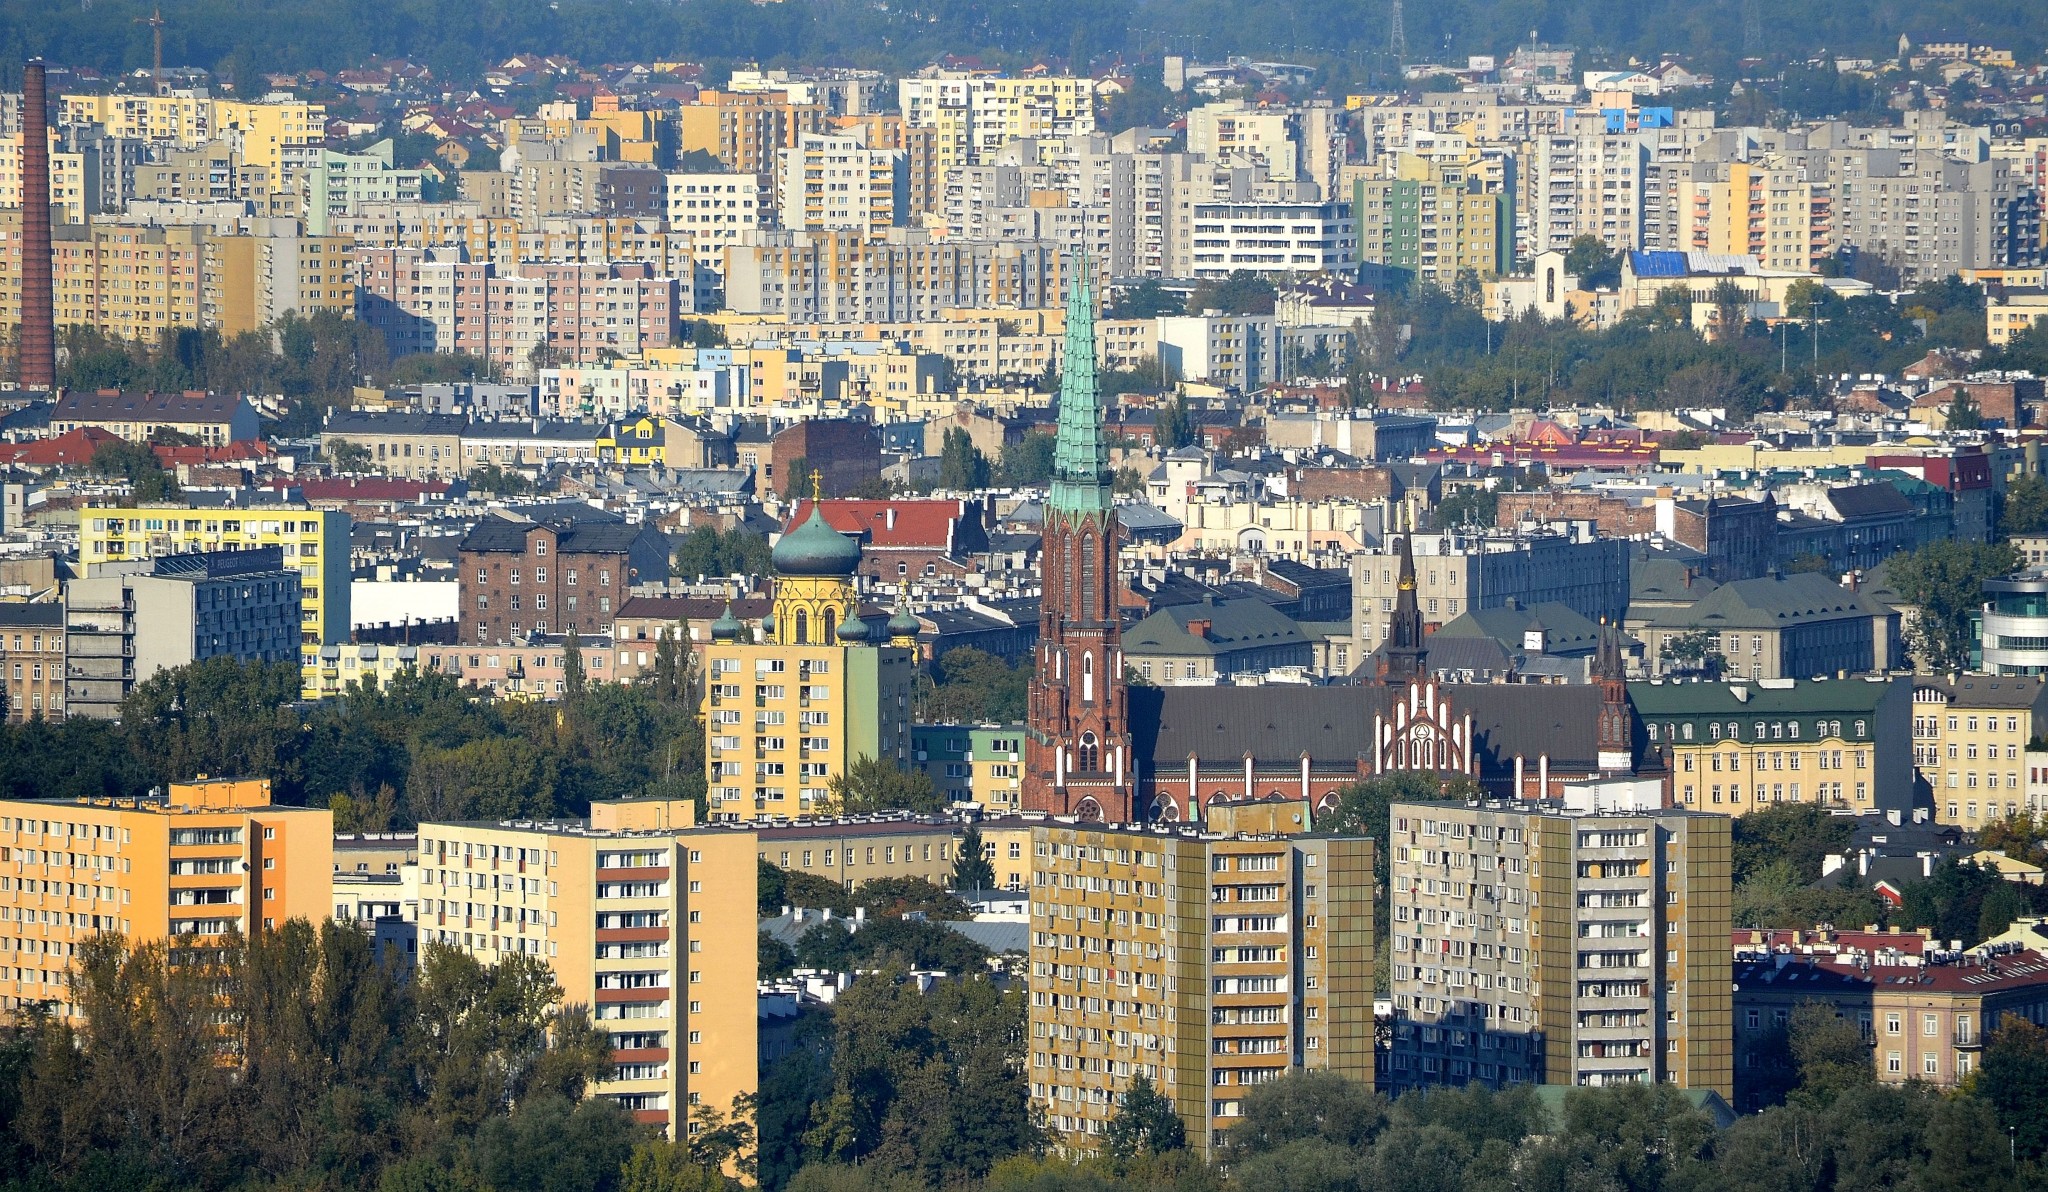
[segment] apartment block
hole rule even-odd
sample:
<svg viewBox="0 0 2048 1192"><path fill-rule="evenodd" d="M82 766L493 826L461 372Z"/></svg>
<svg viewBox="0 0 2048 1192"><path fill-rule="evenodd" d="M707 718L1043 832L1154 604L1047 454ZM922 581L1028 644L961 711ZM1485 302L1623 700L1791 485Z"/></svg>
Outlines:
<svg viewBox="0 0 2048 1192"><path fill-rule="evenodd" d="M590 1091L629 1110L637 1120L680 1140L700 1128L699 1109L731 1116L736 1101L756 1091L756 843L749 831L698 828L689 801L640 800L592 805L589 819L556 821L436 822L420 825L419 943L457 948L488 964L521 954L545 960L563 991L563 1002L588 1008L597 1026L610 1035L615 1072Z"/></svg>
<svg viewBox="0 0 2048 1192"><path fill-rule="evenodd" d="M816 607L821 601L801 581L786 575L777 581L775 623L778 640L760 644L740 641L727 625L713 624L713 642L705 649L707 758L710 808L715 817L749 819L759 815L799 816L830 807L830 782L862 757L910 766L910 698L916 654L908 642L887 637L878 623L852 639L840 634L846 617L827 618ZM826 611L836 611L825 596Z"/></svg>
<svg viewBox="0 0 2048 1192"><path fill-rule="evenodd" d="M2048 726L2048 684L2039 676L2002 676L1963 674L1948 678L1917 676L1913 679L1911 730L1915 771L1931 790L1935 822L1972 831L2028 809L2025 755L2028 744Z"/></svg>
<svg viewBox="0 0 2048 1192"><path fill-rule="evenodd" d="M758 859L782 868L826 878L849 890L878 878L919 878L949 888L961 826L952 819L886 813L874 816L764 821L747 825L756 838Z"/></svg>
<svg viewBox="0 0 2048 1192"><path fill-rule="evenodd" d="M910 185L907 155L900 150L870 148L858 137L805 133L795 147L778 151L779 172L778 211L781 226L790 229L876 231L906 224L909 218Z"/></svg>
<svg viewBox="0 0 2048 1192"><path fill-rule="evenodd" d="M1024 731L1021 725L918 724L912 728L913 751L917 766L931 777L936 788L950 802L974 802L990 815L1014 814L1021 809L1021 765Z"/></svg>
<svg viewBox="0 0 2048 1192"><path fill-rule="evenodd" d="M0 1010L13 1015L36 1002L52 1002L59 1017L75 1020L74 961L80 944L101 933L120 932L132 945L171 939L195 942L274 929L293 917L319 923L330 914L333 825L326 809L274 805L268 779L218 779L171 784L163 796L113 800L0 800Z"/></svg>
<svg viewBox="0 0 2048 1192"><path fill-rule="evenodd" d="M1669 1083L1731 1096L1730 818L1661 807L1657 780L1576 783L1563 802L1395 803L1389 841L1394 1031L1386 1073L1389 1091L1461 1083L1593 1085Z"/></svg>
<svg viewBox="0 0 2048 1192"><path fill-rule="evenodd" d="M934 239L924 230L894 227L881 237L855 232L764 231L755 242L728 250L731 271L726 279L726 309L737 314L772 316L792 324L927 321L939 319L948 309L1011 307L1030 310L1059 306L1064 266L1058 244L1028 240L970 242Z"/></svg>
<svg viewBox="0 0 2048 1192"><path fill-rule="evenodd" d="M94 564L116 563L196 551L243 551L272 546L280 549L284 565L298 570L301 581L301 637L306 643L343 644L350 640L350 549L352 520L347 514L288 504L202 509L167 504L136 507L86 506L79 510L79 564L89 572Z"/></svg>
<svg viewBox="0 0 2048 1192"><path fill-rule="evenodd" d="M679 316L693 305L692 281L662 275L648 262L582 263L535 259L507 268L494 261L471 261L461 249L365 248L357 250L356 318L382 332L393 356L417 352L466 353L492 360L514 377L527 377L550 362L592 362L604 354L631 355L671 344Z"/></svg>
<svg viewBox="0 0 2048 1192"><path fill-rule="evenodd" d="M154 343L165 330L204 325L204 229L184 226L148 227L96 223L56 225L53 229L55 321L60 326L87 325L116 338ZM19 310L19 290L9 295L8 308Z"/></svg>
<svg viewBox="0 0 2048 1192"><path fill-rule="evenodd" d="M252 218L235 234L207 234L204 244L204 324L230 336L264 327L291 311L305 318L324 312L350 318L356 308L351 241L345 237L307 235L298 220Z"/></svg>
<svg viewBox="0 0 2048 1192"><path fill-rule="evenodd" d="M134 683L148 680L160 671L221 657L247 662L281 662L297 658L301 639L301 581L299 571L285 566L280 546L171 554L94 567L89 576L69 581L65 593L81 614L69 627L67 647L76 657L67 668L66 710L73 716L116 718Z"/></svg>
<svg viewBox="0 0 2048 1192"><path fill-rule="evenodd" d="M1733 816L1786 803L1814 803L1840 810L1910 812L1914 802L1912 721L1915 710L1909 679L1875 677L1869 680L1773 679L1724 683L1654 681L1631 683L1628 690L1650 746L1669 757L1674 805Z"/></svg>
<svg viewBox="0 0 2048 1192"><path fill-rule="evenodd" d="M1763 161L1699 165L1680 188L1680 211L1685 224L1683 247L1692 251L1752 257L1771 270L1813 271L1834 252L1833 201L1827 182L1810 178L1806 162L1767 158Z"/></svg>
<svg viewBox="0 0 2048 1192"><path fill-rule="evenodd" d="M0 679L4 679L5 713L9 722L20 723L36 718L60 722L65 716L65 605L59 601L0 602Z"/></svg>
<svg viewBox="0 0 2048 1192"><path fill-rule="evenodd" d="M678 109L679 152L686 154L696 151L712 155L730 173L771 177L776 173L777 151L797 146L803 134L827 132L829 113L824 104L793 102L785 92L736 93L707 90L699 93L695 102Z"/></svg>
<svg viewBox="0 0 2048 1192"><path fill-rule="evenodd" d="M942 71L923 77L900 79L898 86L899 105L907 128L929 128L936 132L935 159L940 175L956 166L983 163L1014 141L1029 138L1057 139L1094 132L1095 126L1093 81L1085 78L1059 77L1006 78Z"/></svg>
<svg viewBox="0 0 2048 1192"><path fill-rule="evenodd" d="M668 225L675 231L689 237L696 265L724 277L726 249L743 242L766 223L768 197L758 176L728 173L672 173L667 176Z"/></svg>
<svg viewBox="0 0 2048 1192"><path fill-rule="evenodd" d="M1508 273L1514 259L1515 183L1512 158L1495 158L1492 182L1482 161L1438 161L1405 152L1394 158L1391 176L1382 179L1362 178L1353 183L1352 206L1356 219L1360 259L1387 266L1430 284L1449 285L1462 276L1482 278Z"/></svg>
<svg viewBox="0 0 2048 1192"><path fill-rule="evenodd" d="M1193 277L1221 278L1241 269L1266 274L1332 272L1355 268L1359 260L1358 234L1348 202L1301 203L1257 202L1231 203L1197 203L1194 208Z"/></svg>
<svg viewBox="0 0 2048 1192"><path fill-rule="evenodd" d="M1372 841L1364 838L1228 836L1185 829L1095 826L1057 820L1031 826L1029 1090L1062 1148L1092 1150L1134 1077L1144 1077L1173 1102L1197 1151L1212 1154L1241 1114L1249 1090L1303 1068L1336 1072L1369 1085L1374 1081Z"/></svg>

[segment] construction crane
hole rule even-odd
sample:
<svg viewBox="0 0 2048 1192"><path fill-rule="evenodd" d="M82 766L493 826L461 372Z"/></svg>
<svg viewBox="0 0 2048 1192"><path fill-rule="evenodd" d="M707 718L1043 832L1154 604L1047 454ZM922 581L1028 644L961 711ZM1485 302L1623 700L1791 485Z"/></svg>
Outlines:
<svg viewBox="0 0 2048 1192"><path fill-rule="evenodd" d="M163 30L166 23L161 15L160 5L154 8L150 18L135 18L133 23L148 25L152 28L153 38L153 93L159 95L163 94Z"/></svg>

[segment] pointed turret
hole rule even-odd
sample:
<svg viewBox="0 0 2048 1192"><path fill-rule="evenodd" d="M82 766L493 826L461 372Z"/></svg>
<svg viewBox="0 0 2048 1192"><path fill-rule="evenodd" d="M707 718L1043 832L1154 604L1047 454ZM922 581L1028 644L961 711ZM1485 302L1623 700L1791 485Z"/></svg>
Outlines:
<svg viewBox="0 0 2048 1192"><path fill-rule="evenodd" d="M1077 255L1066 306L1063 370L1058 406L1054 469L1050 508L1077 520L1093 516L1100 521L1113 505L1113 481L1096 377L1095 317L1092 270L1085 254Z"/></svg>
<svg viewBox="0 0 2048 1192"><path fill-rule="evenodd" d="M1416 593L1417 583L1412 550L1412 533L1401 538L1397 594L1383 654L1382 677L1389 682L1405 682L1422 676L1426 670L1426 645L1424 639L1424 625Z"/></svg>
<svg viewBox="0 0 2048 1192"><path fill-rule="evenodd" d="M1600 639L1594 662L1592 678L1602 689L1602 702L1597 734L1598 763L1602 773L1613 774L1631 773L1635 771L1633 713L1627 691L1625 659L1618 622L1602 617Z"/></svg>

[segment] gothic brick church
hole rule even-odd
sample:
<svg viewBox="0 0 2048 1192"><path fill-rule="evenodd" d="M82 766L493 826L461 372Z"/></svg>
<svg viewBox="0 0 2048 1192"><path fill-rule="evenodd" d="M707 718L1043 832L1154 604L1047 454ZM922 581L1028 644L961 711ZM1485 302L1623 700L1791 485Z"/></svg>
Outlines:
<svg viewBox="0 0 2048 1192"><path fill-rule="evenodd" d="M1055 473L1043 523L1041 633L1031 678L1022 795L1024 808L1106 822L1196 820L1212 801L1302 797L1321 807L1346 784L1399 771L1467 776L1498 795L1555 796L1567 780L1629 775L1653 768L1627 695L1617 628L1606 629L1592 683L1567 685L1451 684L1431 676L1409 545L1402 539L1399 588L1392 628L1361 683L1325 686L1135 687L1126 684L1118 614L1117 523L1107 439L1096 385L1093 279L1085 261L1075 270L1066 313L1065 368L1057 415Z"/></svg>

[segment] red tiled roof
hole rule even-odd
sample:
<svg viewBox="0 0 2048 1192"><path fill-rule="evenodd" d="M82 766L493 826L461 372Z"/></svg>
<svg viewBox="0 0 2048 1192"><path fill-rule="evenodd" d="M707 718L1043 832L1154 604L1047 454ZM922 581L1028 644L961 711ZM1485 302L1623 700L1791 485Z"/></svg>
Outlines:
<svg viewBox="0 0 2048 1192"><path fill-rule="evenodd" d="M122 441L117 435L98 427L88 426L51 438L19 443L0 444L0 464L28 467L81 467L89 464L98 446L105 443Z"/></svg>
<svg viewBox="0 0 2048 1192"><path fill-rule="evenodd" d="M940 499L892 500L827 499L822 503L825 521L843 534L863 534L871 546L879 548L951 550L955 526L967 513L965 501ZM801 524L810 512L810 501L800 501L784 526L786 532Z"/></svg>

